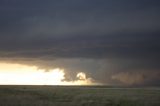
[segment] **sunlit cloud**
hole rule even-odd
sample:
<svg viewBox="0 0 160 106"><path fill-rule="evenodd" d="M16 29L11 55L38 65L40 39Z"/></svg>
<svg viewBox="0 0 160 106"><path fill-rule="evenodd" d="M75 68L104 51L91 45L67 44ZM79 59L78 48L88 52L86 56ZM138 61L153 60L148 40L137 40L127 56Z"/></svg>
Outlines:
<svg viewBox="0 0 160 106"><path fill-rule="evenodd" d="M90 85L99 84L92 81L94 80L91 78L87 78L85 73L83 72L81 72L77 73L77 80L71 81L66 81L65 78L65 73L64 69L56 68L52 69L48 71L47 71L44 69L39 69L35 66L31 66L16 64L0 63L0 84L7 85Z"/></svg>
<svg viewBox="0 0 160 106"><path fill-rule="evenodd" d="M86 74L82 72L80 72L77 74L77 78L79 78L81 80L85 80L86 78Z"/></svg>

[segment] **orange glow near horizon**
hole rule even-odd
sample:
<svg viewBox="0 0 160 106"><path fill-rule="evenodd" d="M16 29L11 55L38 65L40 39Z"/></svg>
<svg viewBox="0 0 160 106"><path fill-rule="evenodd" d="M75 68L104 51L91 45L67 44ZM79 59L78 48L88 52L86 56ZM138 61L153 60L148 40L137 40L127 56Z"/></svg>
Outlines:
<svg viewBox="0 0 160 106"><path fill-rule="evenodd" d="M93 85L97 83L93 83L91 78L86 78L86 77L85 73L81 72L77 74L77 76L78 80L72 81L65 81L65 73L63 69L57 68L48 71L41 69L39 69L35 66L30 66L18 64L2 63L0 63L0 84L3 85Z"/></svg>

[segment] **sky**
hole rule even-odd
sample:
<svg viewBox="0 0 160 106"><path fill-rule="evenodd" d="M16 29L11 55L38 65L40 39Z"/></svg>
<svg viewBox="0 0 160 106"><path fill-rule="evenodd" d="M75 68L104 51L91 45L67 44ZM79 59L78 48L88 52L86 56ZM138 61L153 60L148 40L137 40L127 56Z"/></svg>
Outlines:
<svg viewBox="0 0 160 106"><path fill-rule="evenodd" d="M6 75L6 78L0 80L0 84L15 84L10 82L8 83L5 81L12 80L17 76L19 82L25 73L30 73L26 79L30 79L29 75L39 75L42 70L44 74L48 73L52 74L53 70L60 72L61 76L59 82L65 82L65 84L74 84L77 82L82 82L90 84L116 85L135 86L160 86L160 19L160 0L0 0L0 72L0 76ZM37 77L34 84L40 84L36 83L37 79L44 79L46 78ZM54 83L51 75L50 84ZM8 76L11 74L13 78ZM15 76L12 74L17 73ZM25 66L25 72L23 69ZM57 75L53 75L54 78ZM43 80L43 84L46 82Z"/></svg>

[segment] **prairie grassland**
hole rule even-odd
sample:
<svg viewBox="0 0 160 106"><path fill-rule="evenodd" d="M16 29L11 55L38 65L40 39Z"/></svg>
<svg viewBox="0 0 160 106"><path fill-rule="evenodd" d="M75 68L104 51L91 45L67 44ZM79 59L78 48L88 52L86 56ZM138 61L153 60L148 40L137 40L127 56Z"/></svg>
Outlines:
<svg viewBox="0 0 160 106"><path fill-rule="evenodd" d="M89 86L91 87L65 86L0 86L0 106L160 106L160 89L158 88L117 88L99 87Z"/></svg>

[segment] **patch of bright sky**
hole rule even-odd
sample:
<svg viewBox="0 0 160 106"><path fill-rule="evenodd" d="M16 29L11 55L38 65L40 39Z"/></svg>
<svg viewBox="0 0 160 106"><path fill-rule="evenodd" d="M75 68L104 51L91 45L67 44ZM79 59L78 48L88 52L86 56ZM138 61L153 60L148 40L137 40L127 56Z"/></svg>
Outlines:
<svg viewBox="0 0 160 106"><path fill-rule="evenodd" d="M18 64L4 63L0 63L0 84L3 85L90 85L99 84L97 83L91 82L93 81L92 78L87 78L85 73L81 72L77 73L77 76L78 80L70 81L65 81L65 73L64 69L56 68L53 69L48 71L41 69L39 69L35 66L30 66Z"/></svg>

